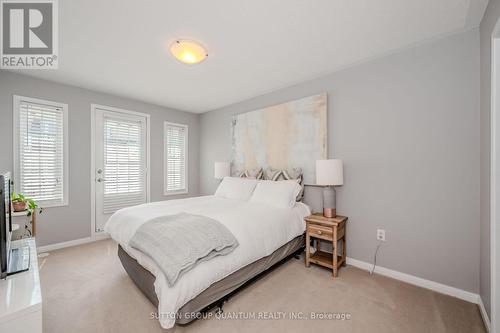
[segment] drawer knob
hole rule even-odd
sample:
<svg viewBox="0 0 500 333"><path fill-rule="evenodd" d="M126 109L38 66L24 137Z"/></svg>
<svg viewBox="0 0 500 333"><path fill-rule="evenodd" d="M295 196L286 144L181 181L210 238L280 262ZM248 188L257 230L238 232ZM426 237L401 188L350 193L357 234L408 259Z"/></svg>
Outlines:
<svg viewBox="0 0 500 333"><path fill-rule="evenodd" d="M322 231L321 230L317 230L317 234L321 235L322 233Z"/></svg>

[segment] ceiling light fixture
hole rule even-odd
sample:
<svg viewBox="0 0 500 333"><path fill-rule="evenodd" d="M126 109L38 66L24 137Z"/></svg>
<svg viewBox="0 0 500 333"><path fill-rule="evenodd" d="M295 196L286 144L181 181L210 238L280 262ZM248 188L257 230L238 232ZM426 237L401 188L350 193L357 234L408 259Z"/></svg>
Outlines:
<svg viewBox="0 0 500 333"><path fill-rule="evenodd" d="M170 51L175 58L183 63L188 64L195 64L200 62L204 60L208 55L206 49L198 43L194 41L188 40L177 40L170 46Z"/></svg>

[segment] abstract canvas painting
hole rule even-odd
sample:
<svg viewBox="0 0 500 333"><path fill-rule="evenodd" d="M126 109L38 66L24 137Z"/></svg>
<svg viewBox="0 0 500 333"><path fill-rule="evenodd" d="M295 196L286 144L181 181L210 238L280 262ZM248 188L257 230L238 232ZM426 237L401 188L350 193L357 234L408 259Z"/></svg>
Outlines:
<svg viewBox="0 0 500 333"><path fill-rule="evenodd" d="M327 158L327 93L320 94L241 114L234 116L232 122L232 165L233 175L242 171L259 167L281 169L299 167L303 169L304 181L307 185L315 182L315 160Z"/></svg>

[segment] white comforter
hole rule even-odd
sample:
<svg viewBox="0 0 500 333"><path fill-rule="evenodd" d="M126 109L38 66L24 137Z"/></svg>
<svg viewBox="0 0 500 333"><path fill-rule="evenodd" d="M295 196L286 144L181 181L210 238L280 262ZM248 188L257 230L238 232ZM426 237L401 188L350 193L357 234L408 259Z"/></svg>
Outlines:
<svg viewBox="0 0 500 333"><path fill-rule="evenodd" d="M150 203L123 209L112 215L105 227L105 231L124 248L124 250L155 276L155 290L159 300L159 318L162 328L171 328L175 323L175 315L180 308L211 285L243 267L257 260L270 254L289 241L303 233L305 229L303 218L311 213L306 204L298 203L291 209L281 209L266 205L211 196L199 197ZM183 275L173 286L169 287L163 273L155 263L147 256L129 246L129 242L139 226L153 218L160 216L173 214L183 212L203 215L214 219L222 223L232 232L239 242L239 246L230 254L214 258L209 261L201 263Z"/></svg>

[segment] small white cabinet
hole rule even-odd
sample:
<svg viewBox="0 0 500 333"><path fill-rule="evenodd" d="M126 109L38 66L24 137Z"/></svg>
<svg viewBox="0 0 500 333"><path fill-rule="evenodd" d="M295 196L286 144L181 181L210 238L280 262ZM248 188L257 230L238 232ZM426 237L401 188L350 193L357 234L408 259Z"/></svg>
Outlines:
<svg viewBox="0 0 500 333"><path fill-rule="evenodd" d="M0 332L19 333L42 333L42 298L39 274L35 239L23 239L12 242L12 246L22 246L24 243L30 246L30 268L28 271L16 274L8 277L4 280L0 280Z"/></svg>

